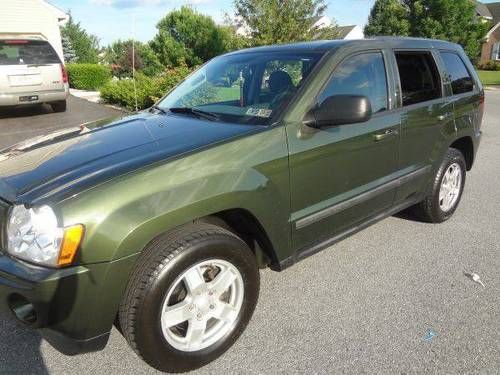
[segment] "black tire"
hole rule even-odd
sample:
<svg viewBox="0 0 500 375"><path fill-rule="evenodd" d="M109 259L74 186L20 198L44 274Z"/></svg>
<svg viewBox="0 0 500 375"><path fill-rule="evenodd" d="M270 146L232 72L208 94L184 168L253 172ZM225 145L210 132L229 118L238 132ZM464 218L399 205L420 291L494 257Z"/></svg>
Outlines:
<svg viewBox="0 0 500 375"><path fill-rule="evenodd" d="M59 101L57 102L51 103L52 110L55 112L65 112L67 108L67 101L65 100L61 101Z"/></svg>
<svg viewBox="0 0 500 375"><path fill-rule="evenodd" d="M258 299L260 278L255 256L244 242L234 234L213 224L201 223L194 223L157 237L147 246L133 270L119 312L119 319L123 334L130 345L139 356L151 366L161 371L172 372L184 372L198 368L214 360L230 348L244 330L252 316ZM193 352L178 350L168 343L161 329L160 314L167 292L181 274L197 263L215 258L229 262L237 268L243 278L244 294L242 305L233 328L218 341L203 349Z"/></svg>
<svg viewBox="0 0 500 375"><path fill-rule="evenodd" d="M463 154L458 150L453 148L449 148L439 168L431 182L432 186L429 187L429 193L422 202L415 207L417 216L424 221L432 223L440 223L449 219L455 212L460 202L463 192L466 176L466 163ZM446 171L455 163L459 165L462 177L460 189L458 197L451 209L443 211L440 205L439 195L442 181Z"/></svg>

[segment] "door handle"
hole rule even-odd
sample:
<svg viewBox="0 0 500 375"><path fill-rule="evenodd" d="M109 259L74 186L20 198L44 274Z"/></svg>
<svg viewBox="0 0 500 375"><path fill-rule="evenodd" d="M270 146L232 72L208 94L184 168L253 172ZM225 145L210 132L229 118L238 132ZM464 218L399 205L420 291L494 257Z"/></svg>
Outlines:
<svg viewBox="0 0 500 375"><path fill-rule="evenodd" d="M453 115L450 113L445 113L447 114L440 115L437 117L438 121L443 121L447 119Z"/></svg>
<svg viewBox="0 0 500 375"><path fill-rule="evenodd" d="M380 141L392 136L396 136L398 133L398 131L394 129L389 129L381 133L375 134L373 137L376 142Z"/></svg>

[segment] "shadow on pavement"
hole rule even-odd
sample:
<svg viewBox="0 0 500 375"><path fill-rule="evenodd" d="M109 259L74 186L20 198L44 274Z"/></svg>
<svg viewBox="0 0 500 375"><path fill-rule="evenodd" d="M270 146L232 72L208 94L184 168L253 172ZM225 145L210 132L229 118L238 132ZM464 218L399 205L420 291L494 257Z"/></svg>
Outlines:
<svg viewBox="0 0 500 375"><path fill-rule="evenodd" d="M52 109L49 105L43 104L37 104L35 105L30 105L14 107L0 107L0 119L7 118L13 118L30 117L36 115L40 115L44 114L53 113Z"/></svg>
<svg viewBox="0 0 500 375"><path fill-rule="evenodd" d="M0 314L0 374L48 374L40 349L40 345L42 340L41 336L37 332L28 329L17 323L5 314Z"/></svg>

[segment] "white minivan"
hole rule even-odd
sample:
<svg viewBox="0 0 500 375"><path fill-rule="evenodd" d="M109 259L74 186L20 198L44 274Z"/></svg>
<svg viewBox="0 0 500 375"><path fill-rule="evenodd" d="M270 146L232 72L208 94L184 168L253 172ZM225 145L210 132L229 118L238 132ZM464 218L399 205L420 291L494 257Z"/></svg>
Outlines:
<svg viewBox="0 0 500 375"><path fill-rule="evenodd" d="M66 112L66 101L69 93L68 76L63 63L49 42L39 37L23 37L17 36L13 38L6 35L0 35L0 106L14 106L39 103L49 103L55 112Z"/></svg>

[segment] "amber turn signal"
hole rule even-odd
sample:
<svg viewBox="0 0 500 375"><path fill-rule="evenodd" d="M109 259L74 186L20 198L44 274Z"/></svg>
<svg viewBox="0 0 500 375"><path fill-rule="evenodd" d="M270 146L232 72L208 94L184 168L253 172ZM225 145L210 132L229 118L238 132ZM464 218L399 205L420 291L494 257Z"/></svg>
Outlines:
<svg viewBox="0 0 500 375"><path fill-rule="evenodd" d="M66 266L70 264L74 261L76 255L84 234L84 225L79 224L64 229L64 234L61 246L61 248L58 260L58 266Z"/></svg>

